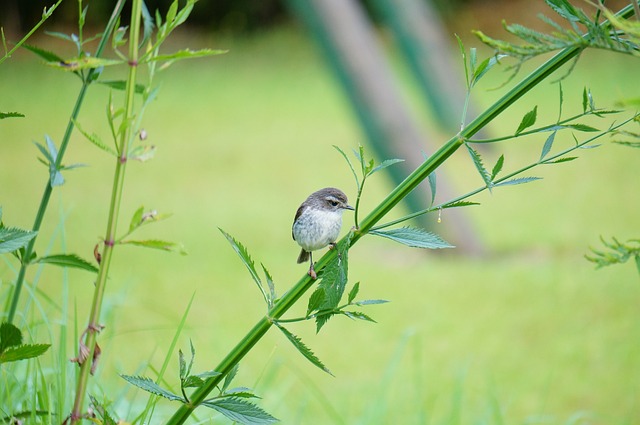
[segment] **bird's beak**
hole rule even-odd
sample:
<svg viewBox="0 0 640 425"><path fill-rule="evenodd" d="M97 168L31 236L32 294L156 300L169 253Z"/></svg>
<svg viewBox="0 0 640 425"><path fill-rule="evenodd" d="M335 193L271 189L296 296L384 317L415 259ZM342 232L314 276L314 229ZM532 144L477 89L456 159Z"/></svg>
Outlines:
<svg viewBox="0 0 640 425"><path fill-rule="evenodd" d="M347 204L347 205L344 206L344 209L351 210L355 210L355 208Z"/></svg>

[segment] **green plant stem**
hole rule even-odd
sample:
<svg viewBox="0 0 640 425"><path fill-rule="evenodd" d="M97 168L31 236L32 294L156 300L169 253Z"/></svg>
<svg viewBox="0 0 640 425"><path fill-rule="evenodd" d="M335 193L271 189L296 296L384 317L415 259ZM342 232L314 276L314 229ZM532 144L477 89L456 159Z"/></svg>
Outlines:
<svg viewBox="0 0 640 425"><path fill-rule="evenodd" d="M79 114L88 88L93 81L95 74L100 71L91 69L84 80L73 109L58 152L55 165L56 169L60 168L73 131L75 126L74 124ZM25 250L21 265L11 299L7 321L11 323L13 322L22 288L25 278L27 269L30 264L30 257L33 255L37 234L25 248ZM119 0L108 22L95 53L95 57L100 57L115 26L123 6L125 0ZM49 179L46 184L34 222L32 229L35 233L39 231L43 221L53 188Z"/></svg>
<svg viewBox="0 0 640 425"><path fill-rule="evenodd" d="M75 424L82 420L82 410L90 372L96 347L97 334L100 328L100 314L110 266L116 239L117 226L123 189L129 146L132 136L132 125L134 114L134 101L138 64L139 31L141 20L142 0L134 0L132 6L129 47L129 72L126 87L126 94L123 121L125 127L120 136L118 151L120 155L116 160L112 192L103 251L92 304L86 335L85 344L89 351L89 355L82 364L78 379L73 410L71 414L71 424Z"/></svg>
<svg viewBox="0 0 640 425"><path fill-rule="evenodd" d="M6 59L11 57L13 53L25 43L40 27L53 13L57 7L61 4L62 0L58 0L56 3L46 10L41 19L18 43L17 42L11 50L5 51L5 55L0 59L0 64L2 64ZM4 32L3 35L3 42L4 40Z"/></svg>
<svg viewBox="0 0 640 425"><path fill-rule="evenodd" d="M489 108L461 130L459 134L452 138L415 170L388 195L362 222L359 229L355 230L351 240L351 245L355 244L365 234L420 183L426 179L469 138L475 134L526 93L582 51L584 46L564 49L534 71ZM316 281L306 276L294 285L274 306L227 355L215 369L220 375L211 378L202 386L195 390L191 397L191 403L181 405L167 422L167 425L175 425L184 423L193 411L220 382L224 377L251 349L269 329L275 320L279 319ZM316 263L316 270L320 271L337 255L335 250L330 250ZM623 16L633 11L632 7L628 6L618 13Z"/></svg>
<svg viewBox="0 0 640 425"><path fill-rule="evenodd" d="M469 143L482 144L494 143L522 137L529 135L547 131L553 131L566 124L583 117L597 114L598 111L588 111L585 113L581 113L565 119L557 121L556 123L543 126L515 134L493 138L483 139L476 139L468 140Z"/></svg>

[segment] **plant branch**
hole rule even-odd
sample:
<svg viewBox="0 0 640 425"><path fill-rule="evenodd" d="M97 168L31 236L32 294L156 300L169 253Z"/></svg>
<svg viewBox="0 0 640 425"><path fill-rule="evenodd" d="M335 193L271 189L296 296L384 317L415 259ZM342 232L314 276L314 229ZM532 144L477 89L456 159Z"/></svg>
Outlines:
<svg viewBox="0 0 640 425"><path fill-rule="evenodd" d="M95 79L94 77L99 72L95 69L91 69L84 80L73 109L58 152L55 165L56 169L60 168L73 131L75 126L74 124L79 114L88 88ZM9 323L13 322L22 288L25 278L26 270L30 264L30 257L33 255L37 234L25 248L25 250L21 265L14 289L7 319ZM95 53L96 58L102 56L103 51L111 35L124 4L124 0L119 0L115 6ZM38 232L42 224L50 198L53 189L51 179L49 179L46 184L40 203L32 229L34 232Z"/></svg>
<svg viewBox="0 0 640 425"><path fill-rule="evenodd" d="M5 46L5 54L0 60L1 65L7 58L11 57L13 53L25 43L40 27L53 13L57 7L61 4L62 0L58 0L57 2L48 9L45 8L41 19L21 40L17 43L14 46L11 50L7 51ZM2 32L2 38L3 44L5 43L4 32Z"/></svg>
<svg viewBox="0 0 640 425"><path fill-rule="evenodd" d="M139 31L141 20L142 0L134 0L132 6L129 47L129 72L126 87L126 94L123 119L124 129L120 135L118 150L120 154L116 161L113 185L105 241L90 314L85 344L88 349L89 355L82 364L77 385L74 406L71 416L71 424L76 424L82 418L82 408L88 383L88 379L96 349L97 329L99 329L100 314L116 237L117 226L124 183L125 173L130 142L132 138L132 123L134 115L134 101L138 64Z"/></svg>
<svg viewBox="0 0 640 425"><path fill-rule="evenodd" d="M588 144L616 130L637 119L640 114L636 114L631 117L612 127L600 133L558 153L532 163L510 173L492 182L494 187L515 177L516 176L537 166L551 163L578 149L584 148ZM386 223L374 227L370 230L379 230L399 224L428 213L440 210L446 208L450 205L455 204L489 189L489 186L484 185L456 198L404 216Z"/></svg>

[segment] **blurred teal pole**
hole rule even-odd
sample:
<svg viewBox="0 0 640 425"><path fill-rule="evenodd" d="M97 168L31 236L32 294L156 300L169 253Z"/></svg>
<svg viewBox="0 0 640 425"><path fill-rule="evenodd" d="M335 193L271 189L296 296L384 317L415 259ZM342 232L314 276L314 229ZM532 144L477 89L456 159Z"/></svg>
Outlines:
<svg viewBox="0 0 640 425"><path fill-rule="evenodd" d="M453 59L452 51L458 52L453 43L453 35L446 37L447 31L430 0L373 0L373 4L380 14L385 24L389 26L419 85L423 96L442 131L449 135L459 131L461 113L466 94L464 90L464 77L459 73L460 69Z"/></svg>
<svg viewBox="0 0 640 425"><path fill-rule="evenodd" d="M406 161L401 165L388 168L389 174L396 185L423 162L422 152L433 153L438 147L434 140L421 132L402 99L392 73L377 42L374 30L359 3L354 0L287 0L287 5L305 24L318 43L324 56L341 83L352 105L357 117L370 144L380 159L401 158ZM469 252L481 252L481 245L474 231L464 217L464 211L453 209L447 212L446 233L459 247ZM405 199L412 212L427 207L430 199L429 185L423 182ZM441 178L438 182L438 193L445 198L452 197L446 181ZM423 216L420 224L429 228L434 221Z"/></svg>

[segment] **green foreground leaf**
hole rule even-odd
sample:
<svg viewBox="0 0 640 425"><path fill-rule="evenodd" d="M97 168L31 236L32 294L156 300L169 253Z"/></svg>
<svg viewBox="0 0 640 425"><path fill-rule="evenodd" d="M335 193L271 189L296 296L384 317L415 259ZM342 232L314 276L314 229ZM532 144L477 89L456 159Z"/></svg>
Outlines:
<svg viewBox="0 0 640 425"><path fill-rule="evenodd" d="M11 362L40 356L41 355L48 350L51 345L49 344L25 344L8 348L0 354L0 364L3 363Z"/></svg>
<svg viewBox="0 0 640 425"><path fill-rule="evenodd" d="M439 236L433 233L418 228L408 227L402 227L402 228L387 230L373 230L369 232L371 234L387 238L410 247L432 249L453 248L455 247L444 240Z"/></svg>
<svg viewBox="0 0 640 425"><path fill-rule="evenodd" d="M264 425L278 422L278 420L262 409L254 404L240 398L234 397L225 397L216 399L203 401L201 405L214 409L231 420L246 425Z"/></svg>
<svg viewBox="0 0 640 425"><path fill-rule="evenodd" d="M313 364L330 375L334 376L332 373L313 352L313 351L304 344L300 338L292 333L282 326L276 323L276 325L284 334L300 353L306 358Z"/></svg>
<svg viewBox="0 0 640 425"><path fill-rule="evenodd" d="M25 246L36 236L37 232L29 231L17 228L8 228L0 226L0 254L9 253L17 250Z"/></svg>
<svg viewBox="0 0 640 425"><path fill-rule="evenodd" d="M119 375L128 382L137 387L143 390L156 395L163 397L172 401L184 401L183 398L161 387L151 379L147 377L141 376Z"/></svg>
<svg viewBox="0 0 640 425"><path fill-rule="evenodd" d="M75 254L60 254L56 255L51 255L43 257L38 258L34 263L42 263L54 265L64 267L74 268L87 271L94 273L98 273L98 268L88 261L80 257Z"/></svg>

